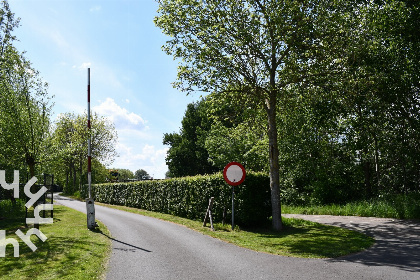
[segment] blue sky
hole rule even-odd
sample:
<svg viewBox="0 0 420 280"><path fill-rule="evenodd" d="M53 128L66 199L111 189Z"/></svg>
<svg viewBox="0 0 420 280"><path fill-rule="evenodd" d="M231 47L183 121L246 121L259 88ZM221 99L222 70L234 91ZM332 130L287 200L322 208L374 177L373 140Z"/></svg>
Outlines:
<svg viewBox="0 0 420 280"><path fill-rule="evenodd" d="M21 18L21 25L14 33L20 41L15 44L20 51L26 51L26 56L40 73L42 78L49 83L49 93L55 95L53 120L61 113L67 112L82 113L87 109L87 68L91 67L91 107L93 111L114 121L119 138L116 149L119 155L110 167L134 170L143 169L156 178L163 178L167 170L165 159L167 148L162 143L164 133L178 132L187 104L200 99L199 93L189 96L172 88L171 83L176 80L177 63L160 49L169 38L163 35L153 22L158 6L154 0L104 0L100 1L80 0L9 0L10 9L16 16Z"/></svg>

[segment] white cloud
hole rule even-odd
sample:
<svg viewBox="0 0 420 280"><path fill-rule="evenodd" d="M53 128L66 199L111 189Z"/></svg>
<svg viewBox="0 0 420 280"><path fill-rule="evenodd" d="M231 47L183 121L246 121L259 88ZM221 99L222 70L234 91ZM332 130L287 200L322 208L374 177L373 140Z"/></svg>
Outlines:
<svg viewBox="0 0 420 280"><path fill-rule="evenodd" d="M82 69L86 69L91 67L92 63L90 62L83 62L78 68L82 70Z"/></svg>
<svg viewBox="0 0 420 280"><path fill-rule="evenodd" d="M91 67L92 63L90 62L83 62L82 64L78 66L74 65L72 67L73 69L84 70Z"/></svg>
<svg viewBox="0 0 420 280"><path fill-rule="evenodd" d="M115 103L114 99L108 97L106 100L99 105L92 108L93 111L101 115L110 119L114 123L117 130L121 129L136 130L142 130L147 129L146 122L142 117L135 113L131 112Z"/></svg>
<svg viewBox="0 0 420 280"><path fill-rule="evenodd" d="M97 12L101 10L101 6L99 5L97 5L92 7L88 10L91 12Z"/></svg>
<svg viewBox="0 0 420 280"><path fill-rule="evenodd" d="M167 167L165 162L165 158L168 148L157 149L152 145L146 144L138 151L135 149L138 147L132 147L128 145L122 143L118 143L116 149L119 154L119 156L113 164L113 168L121 168L128 169L134 172L139 169L143 169L147 171L149 175L159 179L163 179L167 170Z"/></svg>

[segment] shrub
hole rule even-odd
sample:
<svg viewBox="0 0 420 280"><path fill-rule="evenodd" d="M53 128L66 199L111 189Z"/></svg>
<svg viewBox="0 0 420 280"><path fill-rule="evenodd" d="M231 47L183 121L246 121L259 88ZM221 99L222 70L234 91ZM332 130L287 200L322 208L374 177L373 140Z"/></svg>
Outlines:
<svg viewBox="0 0 420 280"><path fill-rule="evenodd" d="M0 218L7 218L11 219L16 218L21 218L25 217L25 200L23 199L16 199L14 204L11 200L0 200Z"/></svg>
<svg viewBox="0 0 420 280"><path fill-rule="evenodd" d="M121 205L170 214L191 219L203 219L208 206L209 197L215 197L212 212L213 221L218 222L222 221L224 211L231 213L231 187L225 182L221 173L211 175L177 178L159 181L143 181L123 183L112 183L92 185L92 195L96 201L110 204ZM248 172L245 181L239 186L235 187L235 223L247 226L256 226L266 222L271 215L271 209L269 179L266 174L260 173ZM87 186L81 190L81 197L87 197ZM230 221L231 214L226 215L226 222Z"/></svg>

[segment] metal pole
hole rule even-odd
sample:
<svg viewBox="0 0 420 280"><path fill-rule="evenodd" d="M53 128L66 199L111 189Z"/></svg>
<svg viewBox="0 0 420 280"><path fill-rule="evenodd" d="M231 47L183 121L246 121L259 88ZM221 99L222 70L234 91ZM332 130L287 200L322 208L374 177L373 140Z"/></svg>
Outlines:
<svg viewBox="0 0 420 280"><path fill-rule="evenodd" d="M46 204L46 200L47 192L45 192L43 196L43 203ZM46 185L46 180L47 174L44 173L44 187L46 187L47 183ZM46 212L47 211L43 211L43 218L45 218Z"/></svg>
<svg viewBox="0 0 420 280"><path fill-rule="evenodd" d="M90 119L90 68L88 68L88 82L87 87L88 109L87 113L88 121L88 129L89 133L88 144L88 194L90 199L91 197L91 141L90 132L91 128Z"/></svg>
<svg viewBox="0 0 420 280"><path fill-rule="evenodd" d="M234 186L232 186L232 232L234 229Z"/></svg>
<svg viewBox="0 0 420 280"><path fill-rule="evenodd" d="M51 204L55 203L53 201L53 190L54 180L54 176L52 173L51 177L52 175L51 182L51 188L50 186L51 194ZM51 210L51 218L53 218L53 207Z"/></svg>

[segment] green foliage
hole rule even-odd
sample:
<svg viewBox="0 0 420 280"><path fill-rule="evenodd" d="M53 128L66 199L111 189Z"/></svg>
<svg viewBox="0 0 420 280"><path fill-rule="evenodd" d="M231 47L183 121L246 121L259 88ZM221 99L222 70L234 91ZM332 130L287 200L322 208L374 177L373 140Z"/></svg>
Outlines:
<svg viewBox="0 0 420 280"><path fill-rule="evenodd" d="M399 194L419 191L420 181L420 133L420 82L420 40L419 25L420 5L418 1L265 1L263 6L260 1L214 1L210 2L162 0L155 23L170 37L164 48L167 53L181 60L175 87L190 92L196 89L212 92L205 100L194 106L204 108L208 122L192 111L184 123L193 133L165 135L168 144L175 143L167 159L172 170L198 166L197 161L211 164L219 169L232 159L244 163L248 169L272 173L273 191L280 185L283 202L294 205L343 203L376 197L380 194ZM197 157L193 145L201 145L199 154L204 155L202 142L209 157ZM194 170L179 175L193 175Z"/></svg>
<svg viewBox="0 0 420 280"><path fill-rule="evenodd" d="M2 149L0 152L0 164L7 168L19 169L27 165L31 176L35 176L35 165L47 161L47 153L50 125L49 117L52 107L50 103L51 98L48 94L47 89L48 85L42 81L37 71L33 69L30 63L24 56L13 49L10 49L10 53L4 53L1 60L0 93L0 142ZM13 57L13 62L7 61L10 56ZM14 63L9 66L8 63Z"/></svg>
<svg viewBox="0 0 420 280"><path fill-rule="evenodd" d="M21 199L16 199L15 203L9 200L0 200L0 219L9 218L9 219L22 218L22 222L25 216L25 200Z"/></svg>
<svg viewBox="0 0 420 280"><path fill-rule="evenodd" d="M113 168L112 169L118 170L119 176L119 181L121 181L123 182L129 179L133 179L134 178L134 174L131 170L127 169Z"/></svg>
<svg viewBox="0 0 420 280"><path fill-rule="evenodd" d="M167 35L171 37L164 47L165 52L181 62L178 69L178 78L174 86L188 93L197 90L208 92L214 92L224 99L245 100L244 105L253 104L258 106L253 109L262 108L266 115L265 122L261 125L266 128L269 154L268 158L272 200L273 228L281 229L281 212L279 200L280 192L280 176L277 118L278 109L287 106L283 98L288 96L290 86L296 85L302 88L309 88L326 81L333 80L347 68L338 62L348 57L347 49L354 46L350 40L349 23L346 19L350 18L353 1L325 1L321 0L307 1L244 1L231 0L219 1L160 0L158 14L154 22Z"/></svg>
<svg viewBox="0 0 420 280"><path fill-rule="evenodd" d="M314 205L308 204L305 206L283 205L283 209L284 213L304 214L313 215L330 215L353 216L376 217L402 219L420 219L420 195L417 193L409 193L411 194L387 195L381 195L378 197L367 200L358 201L346 203L341 205L337 204L321 205Z"/></svg>
<svg viewBox="0 0 420 280"><path fill-rule="evenodd" d="M91 114L91 128L90 135L87 126L87 114L77 115L70 113L66 113L60 115L55 125L51 143L51 149L54 156L50 172L55 174L57 181L64 185L64 191L71 194L78 190L79 186L87 182L87 146L89 135L91 139L92 164L93 168L92 177L93 182L100 183L105 181L107 173L103 163L111 164L116 154L115 149L117 138L117 134L113 124L107 119L96 114Z"/></svg>
<svg viewBox="0 0 420 280"><path fill-rule="evenodd" d="M48 155L50 126L50 115L52 107L51 101L52 97L48 93L48 84L43 81L38 71L33 68L29 60L13 44L16 38L13 34L14 29L19 26L19 21L11 11L7 1L1 1L0 8L0 148L0 170L6 170L8 182L14 170L20 170L20 176L21 182L28 177L42 173L35 168L46 163L49 159ZM15 199L10 191L0 190L0 200L10 199L10 207L16 207L16 213L20 211L20 202ZM31 190L36 192L37 185ZM23 191L23 184L20 189Z"/></svg>
<svg viewBox="0 0 420 280"><path fill-rule="evenodd" d="M134 175L137 180L147 180L151 178L147 171L143 170L144 169L140 169L136 171Z"/></svg>
<svg viewBox="0 0 420 280"><path fill-rule="evenodd" d="M346 69L339 79L321 80L313 87L290 86L288 94L279 102L278 124L282 197L284 203L293 205L343 203L375 197L381 193L398 194L419 191L420 174L418 168L420 161L419 129L420 125L419 102L420 85L418 78L420 72L418 67L420 45L415 28L418 24L419 4L408 1L376 1L359 6L353 11L354 15L347 20L351 27L346 31L353 42L346 51L348 56L346 60L338 60Z"/></svg>
<svg viewBox="0 0 420 280"><path fill-rule="evenodd" d="M248 170L259 171L268 171L268 140L265 133L250 129L247 123L242 123L230 128L225 126L221 123L214 123L207 135L205 142L205 147L208 151L209 157L209 161L219 169L223 169L226 164L232 161L241 162Z"/></svg>
<svg viewBox="0 0 420 280"><path fill-rule="evenodd" d="M95 200L101 202L110 204L121 205L170 214L191 219L203 219L208 206L210 197L215 197L212 214L214 221L222 221L224 211L228 212L231 208L231 187L226 184L221 173L212 175L177 178L159 181L142 181L126 183L113 183L98 185L92 185L92 194ZM243 184L235 188L235 222L245 225L258 225L267 221L270 216L270 198L269 179L265 174L249 172ZM87 196L87 188L83 188L81 194L83 198ZM226 215L226 221L230 221L230 215Z"/></svg>
<svg viewBox="0 0 420 280"><path fill-rule="evenodd" d="M206 103L201 101L201 102L188 104L182 123L182 127L179 133L164 133L163 144L171 146L168 150L166 160L169 170L169 177L177 177L210 174L217 170L208 160L208 153L205 147L206 132L210 129L210 123L205 109Z"/></svg>

